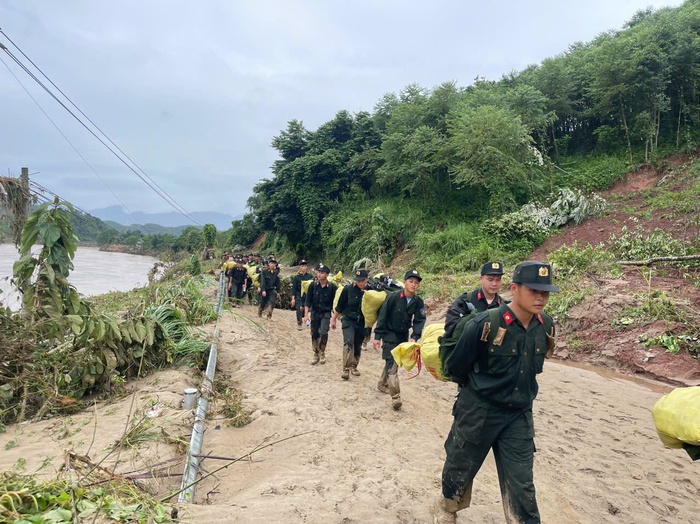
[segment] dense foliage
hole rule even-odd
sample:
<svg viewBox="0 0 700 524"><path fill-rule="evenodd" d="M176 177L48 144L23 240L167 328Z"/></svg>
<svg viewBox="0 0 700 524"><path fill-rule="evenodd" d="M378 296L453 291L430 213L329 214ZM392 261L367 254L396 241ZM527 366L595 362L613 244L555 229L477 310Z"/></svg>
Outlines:
<svg viewBox="0 0 700 524"><path fill-rule="evenodd" d="M605 188L637 163L655 161L661 153L695 148L700 120L700 0L687 0L681 7L639 11L622 30L605 32L589 43L575 43L561 54L494 82L479 78L471 85L463 88L448 82L429 90L415 84L381 98L371 113L341 111L314 131L306 129L301 120L293 120L271 141L279 156L272 169L272 178L260 181L248 202L250 213L232 226L229 245L249 245L264 232L266 247L292 252L295 258L319 256L330 262L347 265L359 257L390 258L406 247L422 249L437 242L417 230L444 232L454 230L460 222L477 223L519 211L524 204L535 200L553 208L572 205L583 211L573 200L563 201L561 191L570 188L589 190ZM472 246L490 245L492 236L472 226L465 241ZM480 261L461 251L458 257L471 267ZM531 247L549 231L528 236ZM473 256L485 256L488 250L478 249ZM387 230L377 232L378 219Z"/></svg>

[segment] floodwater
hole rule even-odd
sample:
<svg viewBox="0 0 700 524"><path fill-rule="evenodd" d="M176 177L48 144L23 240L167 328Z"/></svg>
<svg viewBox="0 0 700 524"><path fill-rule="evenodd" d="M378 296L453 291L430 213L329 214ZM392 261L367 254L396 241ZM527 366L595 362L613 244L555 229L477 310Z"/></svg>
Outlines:
<svg viewBox="0 0 700 524"><path fill-rule="evenodd" d="M148 284L148 272L158 260L153 257L100 251L97 247L79 247L76 252L74 260L74 269L69 276L69 280L79 293L85 296L97 295L112 291L127 291ZM0 244L0 288L2 292L0 299L3 307L9 307L13 310L19 309L19 298L10 281L14 262L19 258L16 248L10 244ZM37 254L40 250L41 246L35 246L32 252Z"/></svg>

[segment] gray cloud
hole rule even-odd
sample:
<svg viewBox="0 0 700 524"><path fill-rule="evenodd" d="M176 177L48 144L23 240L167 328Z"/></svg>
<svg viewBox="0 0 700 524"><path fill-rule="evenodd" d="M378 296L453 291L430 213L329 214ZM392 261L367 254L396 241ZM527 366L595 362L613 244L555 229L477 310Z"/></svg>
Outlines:
<svg viewBox="0 0 700 524"><path fill-rule="evenodd" d="M492 79L562 52L575 41L589 41L601 32L621 27L638 9L679 5L681 1L591 0L583 4L548 0L489 2L395 0L342 2L277 0L258 2L220 0L204 2L75 0L61 3L36 0L0 0L0 26L100 127L164 189L189 211L215 211L236 215L242 213L253 186L267 176L276 155L270 146L271 139L295 117L312 129L333 117L338 110L369 111L385 93L398 91L412 82L429 88L449 80L468 86L477 75ZM85 210L119 203L46 119L0 63L0 161L15 175L24 164L41 173L36 180ZM133 211L170 211L169 207L80 127L16 67L10 67L114 192Z"/></svg>

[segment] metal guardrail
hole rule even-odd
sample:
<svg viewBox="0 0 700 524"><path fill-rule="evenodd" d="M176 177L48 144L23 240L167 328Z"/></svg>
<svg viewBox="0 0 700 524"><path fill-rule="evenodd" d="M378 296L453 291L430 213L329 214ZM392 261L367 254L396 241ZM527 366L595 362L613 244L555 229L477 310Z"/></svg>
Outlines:
<svg viewBox="0 0 700 524"><path fill-rule="evenodd" d="M214 341L211 346L205 376L201 385L200 394L197 405L189 449L186 460L178 502L183 503L191 503L194 499L196 480L199 470L200 458L205 426L205 421L210 397L213 390L213 384L218 354L217 342L219 338L218 317L223 306L223 301L226 293L224 272L220 274L217 302L215 306L215 312L217 316L217 321L214 332Z"/></svg>

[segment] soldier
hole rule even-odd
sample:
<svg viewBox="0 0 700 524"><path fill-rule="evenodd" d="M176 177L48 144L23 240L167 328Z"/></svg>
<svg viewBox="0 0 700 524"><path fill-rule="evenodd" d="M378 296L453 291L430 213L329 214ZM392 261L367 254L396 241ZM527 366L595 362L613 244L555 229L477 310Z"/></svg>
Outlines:
<svg viewBox="0 0 700 524"><path fill-rule="evenodd" d="M554 326L551 318L543 310L549 299L550 292L559 292L558 288L552 284L551 267L541 262L525 261L515 268L510 289L514 298L510 304L502 303L498 309L480 313L467 324L453 352L445 358L445 366L453 381L459 384L458 395L452 411L454 418L453 425L445 443L446 459L442 474L442 496L433 507L434 523L456 523L456 511L470 506L473 480L490 450L494 453L506 520L510 523L540 523L533 478L534 431L532 405L538 391L536 375L542 372L545 357L554 351Z"/></svg>
<svg viewBox="0 0 700 524"><path fill-rule="evenodd" d="M404 290L394 292L389 294L380 309L375 331L374 349L378 351L381 345L382 357L386 362L378 384L379 391L391 394L393 409L399 410L402 405L398 375L398 367L392 356L391 351L397 344L409 341L409 329L412 328L410 340L416 342L421 338L423 327L426 321L426 313L423 300L416 293L422 279L418 271L414 269L406 272L404 278Z"/></svg>
<svg viewBox="0 0 700 524"><path fill-rule="evenodd" d="M261 271L260 276L260 294L259 301L258 316L262 317L263 311L267 309L267 320L271 319L274 308L279 297L280 285L279 273L277 269L277 263L275 259L269 259L267 268Z"/></svg>
<svg viewBox="0 0 700 524"><path fill-rule="evenodd" d="M357 368L360 360L365 332L365 319L361 307L364 290L369 280L368 270L359 268L355 273L354 282L343 287L336 306L331 323L332 329L336 329L337 318L340 314L344 314L341 320L344 344L343 349L343 370L340 377L348 381L351 371L354 376L360 376L360 372Z"/></svg>
<svg viewBox="0 0 700 524"><path fill-rule="evenodd" d="M299 271L292 279L292 296L291 305L296 311L297 326L298 330L302 330L303 326L302 322L304 315L304 302L302 296L302 282L313 279L312 275L308 273L308 262L305 260L301 260L299 264Z"/></svg>
<svg viewBox="0 0 700 524"><path fill-rule="evenodd" d="M316 266L317 280L310 284L306 296L304 321L310 322L312 345L314 355L311 365L319 363L326 364L325 352L330 324L331 313L337 286L328 280L330 269L322 263Z"/></svg>
<svg viewBox="0 0 700 524"><path fill-rule="evenodd" d="M235 261L237 265L228 271L229 281L228 287L229 293L229 298L233 300L235 304L240 302L246 290L246 286L248 278L247 270L243 266L243 260L239 258Z"/></svg>
<svg viewBox="0 0 700 524"><path fill-rule="evenodd" d="M458 320L475 309L480 312L492 308L496 308L500 306L503 301L499 294L502 284L503 267L501 263L497 262L489 262L482 267L480 279L481 287L470 293L465 293L461 295L453 302L446 315L445 324L445 337L449 338L452 334Z"/></svg>

